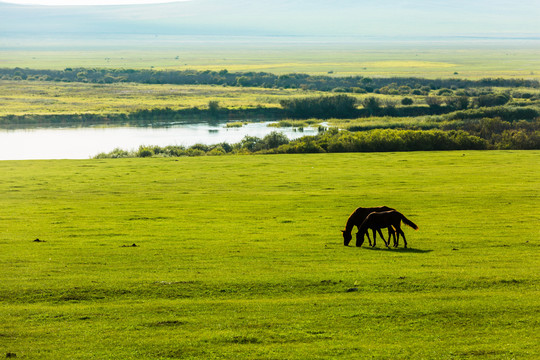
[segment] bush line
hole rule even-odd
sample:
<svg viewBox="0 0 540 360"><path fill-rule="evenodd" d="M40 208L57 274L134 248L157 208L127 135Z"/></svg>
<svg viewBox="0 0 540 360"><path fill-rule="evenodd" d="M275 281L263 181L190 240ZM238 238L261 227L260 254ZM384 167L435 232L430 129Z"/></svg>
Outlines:
<svg viewBox="0 0 540 360"><path fill-rule="evenodd" d="M540 123L537 121L533 123L523 122L513 124L497 119L486 119L470 127L470 132L463 130L416 130L378 129L360 132L353 132L332 128L316 136L307 136L291 141L284 134L277 132L273 132L261 139L256 137L246 136L241 142L234 144L223 143L212 145L197 144L190 147L176 146L142 146L137 150L131 151L116 149L109 153L98 154L95 158L154 157L170 157L239 154L277 154L310 153L365 152L424 151L463 150L512 149L540 149Z"/></svg>

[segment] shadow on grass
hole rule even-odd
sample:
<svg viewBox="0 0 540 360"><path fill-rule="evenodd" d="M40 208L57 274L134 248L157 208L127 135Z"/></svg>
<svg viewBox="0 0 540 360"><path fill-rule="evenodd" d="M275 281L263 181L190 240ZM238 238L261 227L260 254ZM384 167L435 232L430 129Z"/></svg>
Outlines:
<svg viewBox="0 0 540 360"><path fill-rule="evenodd" d="M433 250L420 249L410 248L398 248L372 247L366 246L368 247L362 247L362 248L373 251L387 251L397 253L408 253L415 254L413 253L420 254L429 253L433 251Z"/></svg>

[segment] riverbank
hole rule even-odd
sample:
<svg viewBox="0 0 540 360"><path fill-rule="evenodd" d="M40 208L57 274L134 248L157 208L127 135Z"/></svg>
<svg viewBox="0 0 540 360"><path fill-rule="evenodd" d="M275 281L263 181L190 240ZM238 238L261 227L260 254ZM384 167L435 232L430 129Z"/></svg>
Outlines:
<svg viewBox="0 0 540 360"><path fill-rule="evenodd" d="M130 113L112 113L108 114L90 113L56 114L38 114L6 115L0 116L0 126L4 127L15 126L58 125L91 125L100 124L104 125L111 124L138 125L169 124L173 122L196 123L204 122L215 123L239 120L262 121L268 121L282 119L287 115L283 109L257 107L259 108L231 109L220 108L214 109L201 109L195 108L182 109L174 110L169 108L159 109L141 110Z"/></svg>

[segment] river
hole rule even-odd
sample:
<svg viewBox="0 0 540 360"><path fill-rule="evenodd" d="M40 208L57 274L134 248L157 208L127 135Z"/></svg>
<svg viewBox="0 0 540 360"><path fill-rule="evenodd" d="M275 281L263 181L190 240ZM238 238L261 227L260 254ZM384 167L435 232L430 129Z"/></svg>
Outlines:
<svg viewBox="0 0 540 360"><path fill-rule="evenodd" d="M231 144L238 143L247 135L261 138L274 131L282 132L291 140L307 135L314 135L318 133L318 128L305 128L303 132L290 128L284 128L268 127L269 121L259 123L250 123L239 128L228 128L223 124L198 123L194 124L174 124L159 127L149 126L144 127L124 126L101 126L56 128L52 127L17 129L0 129L0 160L62 159L90 159L99 153L112 151L116 148L127 150L137 149L140 145L156 145L160 146L175 145L189 146L199 143L210 145L225 142Z"/></svg>

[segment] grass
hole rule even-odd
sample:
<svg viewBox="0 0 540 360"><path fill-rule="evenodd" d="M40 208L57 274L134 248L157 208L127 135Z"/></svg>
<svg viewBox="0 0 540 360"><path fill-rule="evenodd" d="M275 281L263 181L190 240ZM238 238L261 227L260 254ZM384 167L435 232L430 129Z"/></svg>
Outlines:
<svg viewBox="0 0 540 360"><path fill-rule="evenodd" d="M156 108L183 109L197 107L206 110L210 101L217 101L220 107L230 109L262 107L280 107L279 100L304 97L328 96L332 93L294 89L273 89L246 87L237 87L202 85L155 85L128 83L106 84L71 83L31 81L16 81L0 80L0 115L43 114L62 114L85 113L108 114L125 113ZM359 99L374 96L382 101L389 100L400 101L402 96L363 94L347 94ZM415 99L416 104L424 104L424 96L408 96Z"/></svg>
<svg viewBox="0 0 540 360"><path fill-rule="evenodd" d="M430 129L437 128L441 120L436 116L421 116L419 117L373 117L357 119L328 119L329 125L344 129L357 131L361 131L379 128L407 128Z"/></svg>
<svg viewBox="0 0 540 360"><path fill-rule="evenodd" d="M207 110L210 101L217 101L219 107L232 109L262 107L281 107L280 100L322 96L332 96L333 93L294 89L276 89L203 85L156 85L131 83L99 84L0 80L0 115L45 114L78 114L82 113L111 114L125 113L156 108L186 109L196 107ZM347 93L360 101L367 97L375 97L383 104L387 101L399 105L403 95L363 94ZM425 105L425 96L405 95L414 100L415 105ZM518 88L514 91L538 94L538 89ZM495 88L496 91L511 91L506 88ZM414 119L405 121L418 121Z"/></svg>
<svg viewBox="0 0 540 360"><path fill-rule="evenodd" d="M116 84L56 83L32 81L12 81L0 80L0 114L51 114L96 113L100 114L119 113L126 113L140 110L169 107L173 109L180 109L196 107L203 108L208 108L209 101L218 101L219 106L227 108L246 108L259 106L274 107L279 107L279 100L289 98L319 94L315 92L307 92L299 90L229 87L201 85L192 86L186 85L152 85L128 83Z"/></svg>
<svg viewBox="0 0 540 360"><path fill-rule="evenodd" d="M380 359L534 359L540 357L537 330L540 308L538 281L539 151L488 151L484 152L459 152L205 157L201 158L58 161L0 161L2 204L0 215L0 357L13 352L18 358L125 359L303 359L307 358ZM382 205L394 206L421 227L419 231L405 230L410 249L395 249L343 247L340 231L355 206Z"/></svg>
<svg viewBox="0 0 540 360"><path fill-rule="evenodd" d="M462 78L476 79L485 77L528 78L538 79L540 75L539 48L534 44L520 44L516 45L490 44L479 41L473 45L467 44L435 44L431 43L389 44L378 45L370 44L347 43L310 45L301 43L257 45L253 43L209 45L202 43L184 44L181 48L173 50L148 44L146 48L140 49L132 47L115 49L114 53L102 46L87 51L73 50L67 48L51 50L26 50L13 48L3 51L0 67L23 67L47 69L62 69L66 67L129 68L220 70L225 68L230 71L241 72L259 71L283 74L296 72L314 74L333 74L337 76L356 75L369 76L408 76L428 78L449 78L458 76Z"/></svg>
<svg viewBox="0 0 540 360"><path fill-rule="evenodd" d="M228 122L226 125L227 128L240 128L247 124L246 122L238 121L234 122Z"/></svg>
<svg viewBox="0 0 540 360"><path fill-rule="evenodd" d="M319 119L299 120L295 120L290 119L286 120L281 120L273 124L268 125L274 127L285 127L302 128L311 126L319 123L322 121Z"/></svg>

